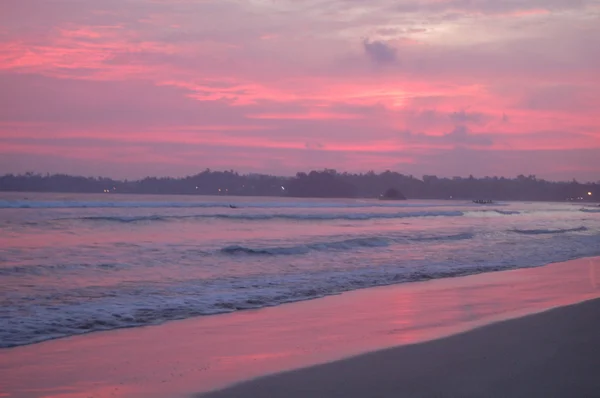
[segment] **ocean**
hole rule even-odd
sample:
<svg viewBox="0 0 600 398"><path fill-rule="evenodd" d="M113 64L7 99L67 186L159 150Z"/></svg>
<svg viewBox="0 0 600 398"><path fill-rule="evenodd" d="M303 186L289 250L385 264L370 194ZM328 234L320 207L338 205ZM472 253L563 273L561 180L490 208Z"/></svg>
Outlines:
<svg viewBox="0 0 600 398"><path fill-rule="evenodd" d="M0 348L6 348L95 331L156 324L171 320L211 315L306 300L363 288L535 266L600 254L600 208L570 203L525 203L513 202L479 205L466 201L384 201L361 199L312 199L239 197L7 193L0 194Z"/></svg>

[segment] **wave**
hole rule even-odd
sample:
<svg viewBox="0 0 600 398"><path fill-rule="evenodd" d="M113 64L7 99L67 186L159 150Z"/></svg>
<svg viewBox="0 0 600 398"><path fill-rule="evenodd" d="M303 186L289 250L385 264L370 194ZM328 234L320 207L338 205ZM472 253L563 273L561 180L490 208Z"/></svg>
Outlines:
<svg viewBox="0 0 600 398"><path fill-rule="evenodd" d="M176 219L195 218L200 216L171 216L152 215L148 216L92 216L73 218L64 218L60 220L76 220L99 221L113 222L124 223L131 223L149 221L166 221L170 219Z"/></svg>
<svg viewBox="0 0 600 398"><path fill-rule="evenodd" d="M311 243L293 246L252 248L239 245L231 245L223 248L219 251L224 254L231 255L297 255L306 254L312 251L334 251L351 250L363 248L372 248L387 247L394 243L407 242L455 241L472 239L476 235L469 233L462 233L453 235L429 236L403 237L367 237L325 242L321 242Z"/></svg>
<svg viewBox="0 0 600 398"><path fill-rule="evenodd" d="M577 228L561 229L535 229L527 230L515 229L511 231L513 232L526 235L534 235L557 234L562 234L572 232L581 232L586 231L589 229L583 226Z"/></svg>
<svg viewBox="0 0 600 398"><path fill-rule="evenodd" d="M140 306L138 293L119 291L94 292L94 297L103 302L102 306L85 303L70 306L71 312L65 314L55 311L53 306L37 306L35 316L20 315L10 310L6 328L0 330L0 348L10 348L69 336L116 329L160 324L169 321L205 315L211 315L272 306L324 297L363 288L459 276L482 272L499 270L506 267L489 267L477 269L465 266L450 268L437 266L427 270L401 269L384 272L374 269L366 269L350 272L333 271L320 275L300 275L262 276L246 280L237 285L230 280L215 280L173 286L172 290L155 292L147 288L144 304ZM90 296L89 288L83 288L69 294L78 296ZM60 302L61 296L57 293L55 299Z"/></svg>
<svg viewBox="0 0 600 398"><path fill-rule="evenodd" d="M229 203L185 202L158 202L142 201L138 202L104 201L40 201L18 200L14 201L6 200L0 200L0 208L7 208L34 209L38 208L45 209L58 209L103 208L206 208L219 207L224 208L229 207Z"/></svg>
<svg viewBox="0 0 600 398"><path fill-rule="evenodd" d="M482 210L468 211L464 212L465 217L466 216L473 216L477 217L488 216L504 216L519 215L524 214L519 211L509 211L503 210L491 209L489 210Z"/></svg>
<svg viewBox="0 0 600 398"><path fill-rule="evenodd" d="M384 247L389 245L391 241L384 238L373 237L369 238L357 238L332 242L314 243L288 247L253 248L235 245L225 247L221 249L221 253L230 254L266 255L290 255L305 254L311 251L340 250L346 250L364 247Z"/></svg>
<svg viewBox="0 0 600 398"><path fill-rule="evenodd" d="M422 211L420 212L384 213L337 213L327 214L323 213L303 214L284 213L256 214L245 213L231 214L222 213L214 214L178 215L160 215L138 216L93 216L73 218L68 218L68 220L76 220L99 221L129 223L149 221L164 221L194 219L205 219L210 218L236 220L269 220L278 219L304 221L356 220L387 219L426 217L459 217L465 214L460 211Z"/></svg>
<svg viewBox="0 0 600 398"><path fill-rule="evenodd" d="M288 220L297 221L329 221L342 220L355 221L379 219L394 219L436 217L494 217L539 215L544 216L556 216L558 212L541 211L537 212L492 210L461 211L457 210L439 211L410 211L387 213L381 212L353 213L244 213L236 210L229 213L212 213L189 215L155 215L133 216L91 216L70 218L66 220L80 220L113 222L128 223L162 221L217 219L247 221ZM572 215L572 210L566 212Z"/></svg>
<svg viewBox="0 0 600 398"><path fill-rule="evenodd" d="M261 248L251 248L238 245L233 245L222 248L220 251L225 254L229 254L234 255L238 254L257 255L290 255L303 254L308 253L309 249L305 246L287 247Z"/></svg>
<svg viewBox="0 0 600 398"><path fill-rule="evenodd" d="M581 211L579 212L590 213L600 213L600 209L587 208L583 208L579 210Z"/></svg>
<svg viewBox="0 0 600 398"><path fill-rule="evenodd" d="M475 236L475 234L469 233L459 233L461 234L448 235L424 237L413 237L408 240L415 241L419 241L423 242L430 241L451 241L464 240L473 239Z"/></svg>
<svg viewBox="0 0 600 398"><path fill-rule="evenodd" d="M470 249L436 253L432 258L424 252L422 258L403 258L401 250L392 255L367 257L359 266L341 263L341 259L355 258L354 253L344 257L334 253L331 257L342 268L328 267L307 270L303 267L285 268L291 261L281 261L281 257L272 258L274 264L283 264L284 268L274 274L258 269L267 262L264 257L240 258L244 266L259 265L251 272L238 275L225 273L207 277L201 273L184 280L174 279L158 284L145 282L90 286L66 283L62 289L55 289L52 283L47 290L42 284L34 292L14 290L0 299L2 326L0 330L0 348L19 346L69 336L97 331L157 324L178 319L272 306L297 301L307 300L357 289L518 268L539 266L550 263L600 254L600 235L582 234L548 236L552 243L533 238L517 239L515 250L495 250L500 242L479 240ZM416 241L469 239L481 236L468 233L444 236L440 230L438 235L428 235L424 232L414 236L387 235L362 237L321 243L321 245L372 245L377 251L377 245L410 239ZM82 264L83 267L114 268L144 266L149 264L132 262L131 264L108 263L104 264ZM216 263L209 257L205 265L212 268ZM28 272L24 267L7 272ZM213 250L208 255L220 256L224 254ZM196 267L202 263L192 261L189 265ZM380 257L381 262L368 260ZM256 251L265 248L247 248ZM244 255L243 249L236 254Z"/></svg>
<svg viewBox="0 0 600 398"><path fill-rule="evenodd" d="M36 275L38 276L48 274L53 274L57 272L64 272L75 271L85 269L110 270L116 270L125 269L129 267L127 264L119 263L100 263L96 264L86 263L81 263L77 264L43 264L45 265L38 264L26 265L4 266L0 266L0 276L31 275Z"/></svg>
<svg viewBox="0 0 600 398"><path fill-rule="evenodd" d="M482 265L472 261L461 264L442 262L410 266L380 267L306 274L259 275L245 279L229 278L190 281L156 289L150 286L144 288L144 296L140 298L140 290L137 286L125 291L126 286L100 291L88 287L53 293L50 303L32 301L40 298L27 296L25 300L36 311L23 311L20 307L0 301L6 314L4 328L0 329L0 349L25 345L53 339L99 331L160 324L168 321L266 307L318 298L364 288L462 276L517 268L542 266L550 261L546 258L537 258L520 263L497 261ZM585 245L588 250L587 255L598 255L597 245ZM80 297L94 297L93 301L81 301ZM553 261L577 258L570 255ZM55 311L66 304L68 311Z"/></svg>
<svg viewBox="0 0 600 398"><path fill-rule="evenodd" d="M364 200L352 202L321 202L308 200L300 202L295 201L285 202L241 202L235 198L230 202L225 200L217 202L207 202L185 201L178 202L168 201L163 202L151 201L46 201L20 200L0 200L0 209L5 208L23 209L32 208L64 209L89 208L200 208L229 208L231 204L239 208L363 208L367 207L384 208L417 208L458 207L468 207L469 203L409 203L403 202L385 203L375 200Z"/></svg>

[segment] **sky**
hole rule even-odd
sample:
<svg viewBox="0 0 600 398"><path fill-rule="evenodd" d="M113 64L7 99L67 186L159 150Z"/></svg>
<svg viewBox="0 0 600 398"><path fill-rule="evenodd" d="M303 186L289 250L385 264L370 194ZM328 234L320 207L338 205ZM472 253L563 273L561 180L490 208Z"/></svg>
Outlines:
<svg viewBox="0 0 600 398"><path fill-rule="evenodd" d="M1 0L0 9L0 174L31 171L130 178L152 175L184 176L209 168L287 175L300 171L328 168L354 172L394 170L405 174L449 176L533 175L554 180L600 181L600 0Z"/></svg>

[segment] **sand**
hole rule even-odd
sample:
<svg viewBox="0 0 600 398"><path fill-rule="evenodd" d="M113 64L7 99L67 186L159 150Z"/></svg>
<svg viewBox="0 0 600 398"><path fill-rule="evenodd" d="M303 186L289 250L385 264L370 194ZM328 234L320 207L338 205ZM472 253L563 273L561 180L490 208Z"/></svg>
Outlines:
<svg viewBox="0 0 600 398"><path fill-rule="evenodd" d="M346 397L389 397L596 397L600 396L600 299L587 302L513 320L497 323L468 332L434 341L377 352L327 364L262 378L202 396L203 398L258 397Z"/></svg>
<svg viewBox="0 0 600 398"><path fill-rule="evenodd" d="M600 297L600 258L589 258L540 267L360 290L315 300L215 316L201 317L155 326L94 333L21 347L0 350L0 397L43 397L62 398L85 397L187 397L265 375L326 363L366 353L439 338L473 329L494 322L573 304ZM587 325L585 316L600 314L596 308L585 304L567 309L543 325L525 319L520 327L499 329L486 336L476 334L472 343L460 336L452 343L435 342L419 348L408 347L403 360L393 351L370 354L355 362L335 362L316 371L328 376L304 384L305 376L277 375L272 382L286 388L285 395L275 394L275 389L265 396L290 396L289 388L301 397L306 386L329 388L326 380L341 382L341 388L352 385L358 396L376 397L379 391L396 394L394 382L400 374L408 380L403 388L424 392L458 388L479 392L503 391L514 383L551 383L561 380L551 372L562 371L578 388L587 385L585 362L597 360L597 342L589 334L599 330L593 318ZM253 396L250 389L261 388L261 381L236 390L242 396ZM579 342L589 338L588 348L579 356ZM560 360L537 362L545 355L559 355ZM542 373L540 366L548 367L548 376L538 382ZM497 360L486 359L507 352ZM579 393L561 396L586 396Z"/></svg>

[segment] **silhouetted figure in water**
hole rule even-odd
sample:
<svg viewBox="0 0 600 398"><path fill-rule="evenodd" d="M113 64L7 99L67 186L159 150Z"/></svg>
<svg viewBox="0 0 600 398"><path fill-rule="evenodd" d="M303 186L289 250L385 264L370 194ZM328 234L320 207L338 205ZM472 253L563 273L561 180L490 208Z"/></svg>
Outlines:
<svg viewBox="0 0 600 398"><path fill-rule="evenodd" d="M238 207L234 205L230 204L229 207L233 209L237 209Z"/></svg>

